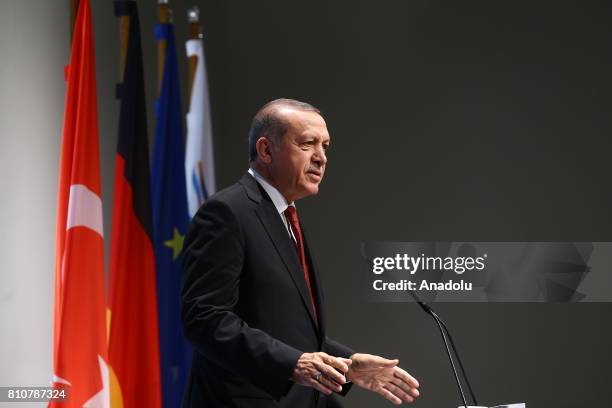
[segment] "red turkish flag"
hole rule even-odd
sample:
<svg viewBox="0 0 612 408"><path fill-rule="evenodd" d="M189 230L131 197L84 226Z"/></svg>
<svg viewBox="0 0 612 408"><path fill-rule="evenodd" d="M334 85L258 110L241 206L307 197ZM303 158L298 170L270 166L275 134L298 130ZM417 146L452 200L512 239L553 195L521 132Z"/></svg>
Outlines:
<svg viewBox="0 0 612 408"><path fill-rule="evenodd" d="M74 29L69 66L67 70L67 87L60 164L56 241L54 347L54 386L69 389L69 401L60 403L50 402L49 407L109 407L105 307L104 259L98 129L95 66L91 13L88 0L81 0Z"/></svg>

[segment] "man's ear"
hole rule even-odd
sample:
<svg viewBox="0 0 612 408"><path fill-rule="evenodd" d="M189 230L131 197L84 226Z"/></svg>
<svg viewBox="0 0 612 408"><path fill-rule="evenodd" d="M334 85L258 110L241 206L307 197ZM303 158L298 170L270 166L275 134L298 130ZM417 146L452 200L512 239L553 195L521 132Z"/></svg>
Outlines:
<svg viewBox="0 0 612 408"><path fill-rule="evenodd" d="M256 143L256 150L259 158L262 162L266 164L270 164L272 160L271 149L272 151L272 146L269 140L264 137L260 137Z"/></svg>

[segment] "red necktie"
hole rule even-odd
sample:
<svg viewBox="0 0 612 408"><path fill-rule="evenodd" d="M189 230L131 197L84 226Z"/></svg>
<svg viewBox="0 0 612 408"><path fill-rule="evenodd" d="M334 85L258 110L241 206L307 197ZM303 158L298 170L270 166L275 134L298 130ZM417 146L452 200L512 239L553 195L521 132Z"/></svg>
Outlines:
<svg viewBox="0 0 612 408"><path fill-rule="evenodd" d="M296 210L294 206L289 206L284 213L290 225L296 240L296 248L300 263L303 270L306 283L309 291L314 313L315 321L318 322L317 312L314 299L308 265L305 256L305 251L302 234Z"/></svg>

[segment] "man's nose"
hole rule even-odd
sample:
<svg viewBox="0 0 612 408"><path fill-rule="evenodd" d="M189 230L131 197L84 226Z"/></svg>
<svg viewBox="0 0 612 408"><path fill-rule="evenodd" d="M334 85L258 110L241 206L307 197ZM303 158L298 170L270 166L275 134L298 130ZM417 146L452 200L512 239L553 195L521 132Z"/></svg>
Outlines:
<svg viewBox="0 0 612 408"><path fill-rule="evenodd" d="M322 166L326 164L327 163L327 159L324 148L320 146L315 149L315 152L312 157L312 161L316 163L320 166Z"/></svg>

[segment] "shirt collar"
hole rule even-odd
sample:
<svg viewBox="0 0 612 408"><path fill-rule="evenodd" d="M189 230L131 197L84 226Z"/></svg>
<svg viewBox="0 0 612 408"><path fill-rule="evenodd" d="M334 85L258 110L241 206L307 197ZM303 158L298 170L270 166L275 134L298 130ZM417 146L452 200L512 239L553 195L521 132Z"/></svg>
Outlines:
<svg viewBox="0 0 612 408"><path fill-rule="evenodd" d="M248 171L264 189L271 199L277 210L279 214L283 214L286 209L290 206L296 207L294 202L288 203L280 191L271 184L262 176L256 171L252 168L249 168Z"/></svg>

